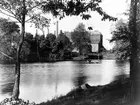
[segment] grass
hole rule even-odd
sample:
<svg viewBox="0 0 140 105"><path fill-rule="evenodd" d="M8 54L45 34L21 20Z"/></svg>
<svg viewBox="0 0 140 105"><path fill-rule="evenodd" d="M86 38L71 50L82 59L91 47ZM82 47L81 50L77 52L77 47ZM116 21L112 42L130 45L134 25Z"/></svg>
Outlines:
<svg viewBox="0 0 140 105"><path fill-rule="evenodd" d="M68 93L67 95L59 97L59 98L51 100L51 101L44 102L37 105L131 105L129 101L129 96L128 92L130 88L129 79L121 79L117 81L115 81L107 85L103 86L94 86L85 90L84 90L80 88L75 89Z"/></svg>

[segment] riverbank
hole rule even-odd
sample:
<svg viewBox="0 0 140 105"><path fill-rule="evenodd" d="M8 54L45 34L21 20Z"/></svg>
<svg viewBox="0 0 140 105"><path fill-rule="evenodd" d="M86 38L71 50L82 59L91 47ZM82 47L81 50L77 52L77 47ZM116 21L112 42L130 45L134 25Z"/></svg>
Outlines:
<svg viewBox="0 0 140 105"><path fill-rule="evenodd" d="M83 88L79 87L73 90L66 95L52 100L50 101L44 102L37 105L132 105L129 101L129 95L130 97L128 90L129 92L130 86L128 77L127 79L122 78L122 79L115 81L107 85L103 86L92 86L87 88L81 89Z"/></svg>
<svg viewBox="0 0 140 105"><path fill-rule="evenodd" d="M95 60L99 59L106 60L115 60L116 58L115 54L110 52L102 52L104 53L100 54L99 58L97 55L99 54L95 54L94 57L90 58L89 58L86 56L81 56L83 55L75 57L71 57L70 59L59 59L51 60L47 60L35 61L37 60L33 61L21 61L22 64L27 63L51 63L55 62L68 61L85 61L89 59L90 60ZM0 64L15 64L15 61L6 62L5 60L5 62L1 60L0 59Z"/></svg>
<svg viewBox="0 0 140 105"><path fill-rule="evenodd" d="M66 95L65 96L61 96L50 101L39 103L41 104L35 104L34 102L30 103L29 101L25 101L21 99L17 100L17 101L10 99L6 99L1 102L0 105L134 105L130 103L129 98L130 96L128 90L129 92L130 88L129 78L124 78L122 75L121 79L115 81L107 85L103 86L91 86L87 84L80 86L74 89Z"/></svg>

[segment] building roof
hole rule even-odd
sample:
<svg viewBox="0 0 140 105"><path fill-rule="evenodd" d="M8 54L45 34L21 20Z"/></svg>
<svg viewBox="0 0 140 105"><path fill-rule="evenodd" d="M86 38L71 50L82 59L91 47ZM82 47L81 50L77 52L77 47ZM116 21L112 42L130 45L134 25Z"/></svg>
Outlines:
<svg viewBox="0 0 140 105"><path fill-rule="evenodd" d="M101 32L97 31L99 30L94 30L96 31L92 32L92 35L101 35Z"/></svg>
<svg viewBox="0 0 140 105"><path fill-rule="evenodd" d="M100 43L101 37L101 35L92 35L90 39L92 44L96 44Z"/></svg>
<svg viewBox="0 0 140 105"><path fill-rule="evenodd" d="M102 38L102 34L98 31L97 30L92 33L91 34L90 38L91 42L91 44L97 44L101 42Z"/></svg>

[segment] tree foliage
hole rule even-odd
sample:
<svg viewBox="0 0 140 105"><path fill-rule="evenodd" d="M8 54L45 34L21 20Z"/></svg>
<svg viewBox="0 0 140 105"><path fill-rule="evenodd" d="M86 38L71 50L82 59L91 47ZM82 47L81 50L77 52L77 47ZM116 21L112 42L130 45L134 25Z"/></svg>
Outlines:
<svg viewBox="0 0 140 105"><path fill-rule="evenodd" d="M51 47L52 47L56 39L56 36L54 35L55 34L49 33L46 38L47 38L47 39L50 43Z"/></svg>
<svg viewBox="0 0 140 105"><path fill-rule="evenodd" d="M39 6L44 2L40 2L37 0L0 0L0 13L1 13L16 20L16 21L20 23L21 26L19 42L16 47L17 47L16 56L16 61L15 65L16 63L15 70L15 81L13 91L12 98L17 99L18 99L20 91L19 91L20 75L20 59L21 61L20 55L23 43L24 43L25 31L25 22L30 20L33 19L34 15L33 14L35 13L35 9L39 9Z"/></svg>
<svg viewBox="0 0 140 105"><path fill-rule="evenodd" d="M7 55L8 56L6 56L2 54L1 53L1 57L4 59L0 59L4 62L6 62L11 60L12 57L13 61L15 57L14 54L15 49L13 49L15 48L11 45L17 43L17 38L19 38L18 31L19 33L19 27L15 22L9 21L6 19L1 18L0 21L0 34L1 32L0 37L0 44L1 46L0 51Z"/></svg>
<svg viewBox="0 0 140 105"><path fill-rule="evenodd" d="M82 51L88 51L84 53L90 52L90 48L89 50L90 46L90 37L88 31L86 31L85 26L83 23L79 23L77 27L75 29L71 34L72 39L75 49L76 47L78 51L79 50L81 56L84 52Z"/></svg>
<svg viewBox="0 0 140 105"><path fill-rule="evenodd" d="M83 1L79 0L69 0L65 1L59 0L61 1L57 0L52 0L49 2L45 2L47 3L42 5L44 11L46 12L50 12L55 16L59 16L60 19L64 18L66 16L71 16L76 15L76 16L80 15L82 18L83 19L88 19L92 16L87 12L90 11L95 11L99 13L102 17L102 20L106 20L107 19L115 21L117 19L113 17L104 12L102 8L98 5L103 1L101 0L88 0L90 1L82 0Z"/></svg>
<svg viewBox="0 0 140 105"><path fill-rule="evenodd" d="M7 16L14 18L14 19L20 23L21 27L21 32L19 42L17 45L16 65L15 68L15 81L13 90L13 94L12 98L17 99L18 99L19 95L19 91L20 75L20 54L22 46L24 41L25 33L25 23L30 20L34 19L34 17L38 16L34 13L38 10L42 8L45 11L50 12L54 15L52 16L60 16L60 18L62 18L66 16L75 15L79 15L83 17L85 19L89 19L90 15L85 13L91 10L92 11L96 11L101 15L103 16L102 20L106 20L107 19L112 20L116 20L116 18L114 18L105 13L99 5L99 2L100 4L101 0L92 0L87 3L86 0L81 1L79 0L62 1L56 0L18 0L0 0L0 12Z"/></svg>
<svg viewBox="0 0 140 105"><path fill-rule="evenodd" d="M70 41L70 39L61 31L57 38L56 39L54 45L53 46L52 53L51 57L53 54L54 57L53 58L57 60L61 60L70 59L71 58L72 44Z"/></svg>
<svg viewBox="0 0 140 105"><path fill-rule="evenodd" d="M117 58L117 59L126 60L124 59L129 59L131 52L131 43L130 43L132 31L131 33L128 25L128 23L126 23L122 20L120 20L116 23L115 28L112 32L112 36L113 35L111 40L109 41L111 42L115 42L114 50L116 54Z"/></svg>
<svg viewBox="0 0 140 105"><path fill-rule="evenodd" d="M6 19L2 19L1 17L0 22L0 27L1 33L0 38L1 36L0 41L1 48L0 51L4 53L8 56L13 58L12 62L13 60L13 63L15 59L16 61L16 55L17 45L19 42L20 33L19 32L19 27L15 22L9 21ZM26 61L27 57L30 52L30 47L29 43L25 40L22 47L20 56L22 61ZM3 62L7 63L9 62L10 64L11 59L7 57L3 57L6 55L0 55L4 58L0 60L4 61Z"/></svg>
<svg viewBox="0 0 140 105"><path fill-rule="evenodd" d="M40 29L43 33L44 36L45 32L44 34L44 29L45 27L49 27L49 26L51 19L46 18L45 16L41 16L40 14L35 14L37 15L33 15L35 16L31 18L33 19L29 22L32 22L35 26L35 28Z"/></svg>

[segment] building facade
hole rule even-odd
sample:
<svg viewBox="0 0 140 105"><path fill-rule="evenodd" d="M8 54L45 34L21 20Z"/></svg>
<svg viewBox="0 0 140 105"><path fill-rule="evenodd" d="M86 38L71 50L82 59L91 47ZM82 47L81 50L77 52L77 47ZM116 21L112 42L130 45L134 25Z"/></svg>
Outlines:
<svg viewBox="0 0 140 105"><path fill-rule="evenodd" d="M95 30L92 34L91 32L90 38L91 42L92 50L93 53L100 53L102 51L103 45L103 36L99 31Z"/></svg>

